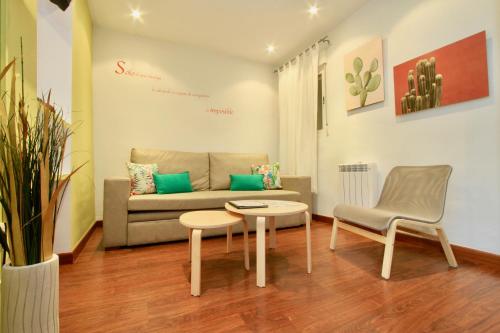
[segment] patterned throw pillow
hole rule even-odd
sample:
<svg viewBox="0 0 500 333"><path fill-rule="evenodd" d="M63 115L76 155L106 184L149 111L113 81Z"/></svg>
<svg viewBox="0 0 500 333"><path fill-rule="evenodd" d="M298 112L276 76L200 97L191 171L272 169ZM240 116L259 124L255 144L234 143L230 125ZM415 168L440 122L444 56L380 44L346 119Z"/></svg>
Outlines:
<svg viewBox="0 0 500 333"><path fill-rule="evenodd" d="M265 189L269 190L270 189L282 189L280 177L280 167L279 162L276 162L272 164L258 165L252 165L251 170L253 174L261 174L265 176L263 178Z"/></svg>
<svg viewBox="0 0 500 333"><path fill-rule="evenodd" d="M145 194L156 193L156 189L153 178L153 174L158 172L158 168L157 164L140 164L132 163L128 162L127 165L129 174L131 181L131 195L138 195Z"/></svg>

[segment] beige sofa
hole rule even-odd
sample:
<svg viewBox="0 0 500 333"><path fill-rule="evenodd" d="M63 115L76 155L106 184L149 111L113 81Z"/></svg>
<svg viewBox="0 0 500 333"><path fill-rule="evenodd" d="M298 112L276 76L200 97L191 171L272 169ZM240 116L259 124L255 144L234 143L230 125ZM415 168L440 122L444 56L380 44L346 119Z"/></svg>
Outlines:
<svg viewBox="0 0 500 333"><path fill-rule="evenodd" d="M132 149L130 162L143 164L158 163L159 173L172 173L189 171L194 192L173 194L151 194L130 196L130 178L122 178L104 179L104 201L103 214L104 248L145 244L187 239L187 230L179 222L180 215L186 212L196 210L214 210L224 209L224 204L230 200L253 199L267 199L299 201L311 206L312 197L310 185L310 177L290 176L281 176L283 190L249 191L229 191L229 174L249 174L251 164L269 164L268 156L264 154L204 153L181 152L144 149ZM277 218L276 223L278 228L304 224L303 216ZM226 234L224 229L215 229L204 232L205 236ZM241 226L235 226L232 230L236 233L241 232ZM250 220L250 229L255 231L255 221Z"/></svg>

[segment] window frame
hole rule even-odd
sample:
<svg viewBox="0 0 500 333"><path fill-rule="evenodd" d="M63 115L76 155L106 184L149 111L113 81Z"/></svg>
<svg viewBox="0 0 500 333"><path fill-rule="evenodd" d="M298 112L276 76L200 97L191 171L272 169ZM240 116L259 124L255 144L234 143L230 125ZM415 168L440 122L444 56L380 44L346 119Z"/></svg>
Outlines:
<svg viewBox="0 0 500 333"><path fill-rule="evenodd" d="M317 123L316 125L318 133L328 127L327 108L326 87L327 87L326 82L326 63L324 63L319 66L318 71L318 94L317 99L318 97L317 118ZM318 95L321 91L321 96ZM321 123L320 120L320 114L321 116ZM319 86L321 81L321 87Z"/></svg>

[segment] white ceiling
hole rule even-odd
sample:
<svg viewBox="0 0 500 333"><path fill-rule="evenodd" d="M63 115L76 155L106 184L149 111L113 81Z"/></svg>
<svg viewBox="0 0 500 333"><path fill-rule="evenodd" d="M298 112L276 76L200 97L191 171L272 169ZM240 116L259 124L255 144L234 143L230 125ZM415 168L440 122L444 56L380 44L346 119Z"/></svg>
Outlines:
<svg viewBox="0 0 500 333"><path fill-rule="evenodd" d="M316 1L298 0L88 0L95 25L115 30L148 37L205 48L255 61L271 64L279 64L303 47L322 37L335 26L369 0L320 0ZM139 9L142 13L142 22L134 21L130 15L131 9ZM307 11L310 4L317 4L320 13L315 17L310 17ZM266 46L271 43L276 46L276 53L269 55L266 51Z"/></svg>

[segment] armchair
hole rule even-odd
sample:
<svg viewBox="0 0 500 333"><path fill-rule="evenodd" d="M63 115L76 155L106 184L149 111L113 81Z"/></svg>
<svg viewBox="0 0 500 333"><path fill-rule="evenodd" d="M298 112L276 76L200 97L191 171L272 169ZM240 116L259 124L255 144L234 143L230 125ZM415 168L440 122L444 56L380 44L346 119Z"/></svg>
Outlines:
<svg viewBox="0 0 500 333"><path fill-rule="evenodd" d="M452 171L451 166L445 165L436 166L394 167L387 177L378 204L373 208L365 208L347 205L337 205L334 210L334 219L331 238L330 248L335 251L338 228L346 230L371 239L385 245L384 257L381 276L386 279L390 278L395 236L398 228L406 234L433 239L439 239L450 267L457 267L457 263L452 250L442 226L441 221L444 211L448 180ZM435 230L436 235L418 231L413 227L426 227Z"/></svg>

